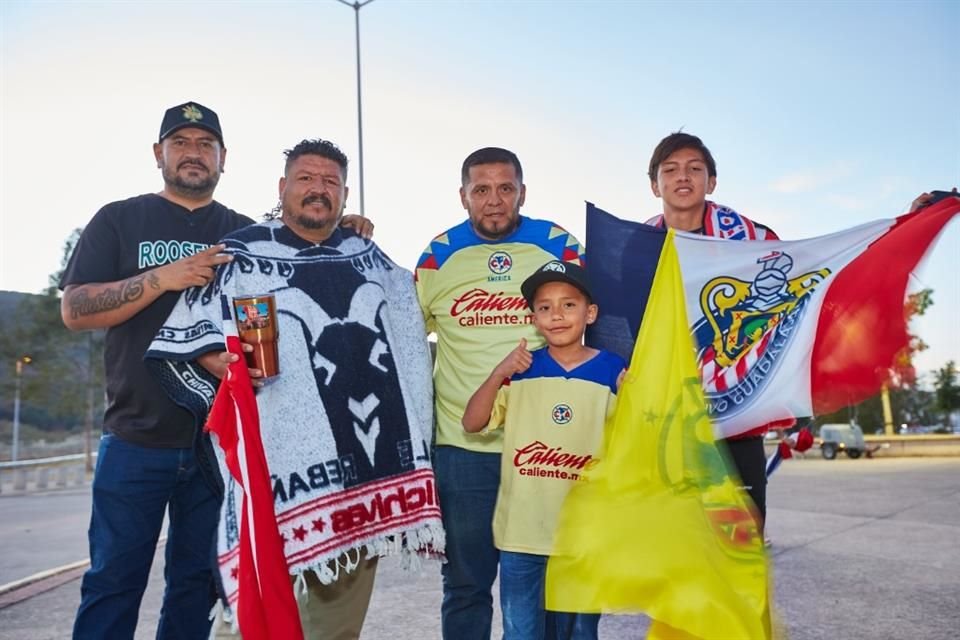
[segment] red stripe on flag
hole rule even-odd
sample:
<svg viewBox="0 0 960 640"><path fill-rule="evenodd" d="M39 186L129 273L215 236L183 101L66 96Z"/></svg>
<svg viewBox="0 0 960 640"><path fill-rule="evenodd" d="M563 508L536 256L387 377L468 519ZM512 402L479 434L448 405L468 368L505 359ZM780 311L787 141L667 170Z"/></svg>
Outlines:
<svg viewBox="0 0 960 640"><path fill-rule="evenodd" d="M738 360L735 365L736 378L739 381L743 380L746 377L748 369L747 363L749 352L742 355Z"/></svg>
<svg viewBox="0 0 960 640"><path fill-rule="evenodd" d="M223 448L230 473L243 488L244 495L241 507L240 527L237 619L242 635L251 640L274 638L302 640L303 634L274 510L274 502L269 473L261 440L258 408L239 339L236 335L227 335L227 350L240 356L238 361L230 364L228 375L221 383L207 422L207 429L217 435L219 446ZM244 454L242 460L239 449L242 445ZM244 459L247 467L240 469ZM245 471L246 483L240 471ZM239 433L244 437L241 445Z"/></svg>
<svg viewBox="0 0 960 640"><path fill-rule="evenodd" d="M950 198L918 212L901 216L890 229L836 275L824 298L811 360L811 389L814 414L821 415L861 401L875 394L886 380L897 356L909 343L904 307L905 295L909 276L943 228L960 210L960 198Z"/></svg>
<svg viewBox="0 0 960 640"><path fill-rule="evenodd" d="M765 334L758 345L755 348L756 354L757 360L763 355L770 340L774 334L776 330L770 331Z"/></svg>

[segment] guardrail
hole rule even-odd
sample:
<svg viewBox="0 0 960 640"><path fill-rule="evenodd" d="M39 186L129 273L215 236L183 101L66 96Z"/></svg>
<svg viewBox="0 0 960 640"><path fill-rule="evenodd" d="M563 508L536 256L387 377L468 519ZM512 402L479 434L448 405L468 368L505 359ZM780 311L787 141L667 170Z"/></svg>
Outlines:
<svg viewBox="0 0 960 640"><path fill-rule="evenodd" d="M875 455L879 457L946 456L960 456L960 435L952 434L908 434L892 436L877 434L864 436L865 441L870 444L879 444L888 445Z"/></svg>
<svg viewBox="0 0 960 640"><path fill-rule="evenodd" d="M15 469L19 468L58 465L64 463L85 460L86 455L82 453L80 454L73 454L60 456L13 461L0 462L0 471L7 469ZM91 457L96 458L98 452L93 452Z"/></svg>
<svg viewBox="0 0 960 640"><path fill-rule="evenodd" d="M949 457L960 456L960 434L920 434L890 435L873 434L863 436L868 447L880 447L872 453L873 457ZM765 442L768 454L772 452L779 441L769 440ZM809 456L813 454L819 456L819 446L815 444L813 449L805 455Z"/></svg>
<svg viewBox="0 0 960 640"><path fill-rule="evenodd" d="M86 454L73 454L61 456L15 461L0 462L0 493L4 492L4 483L9 484L12 492L24 492L28 490L44 490L74 486L81 486L87 484L87 474L85 466ZM11 477L10 482L6 483L5 475ZM93 452L92 457L96 457L97 453Z"/></svg>

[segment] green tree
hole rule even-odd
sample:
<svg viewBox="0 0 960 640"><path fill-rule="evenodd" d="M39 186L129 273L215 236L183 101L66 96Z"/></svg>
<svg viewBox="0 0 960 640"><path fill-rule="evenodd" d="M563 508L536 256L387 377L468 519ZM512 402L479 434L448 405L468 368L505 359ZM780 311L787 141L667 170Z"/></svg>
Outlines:
<svg viewBox="0 0 960 640"><path fill-rule="evenodd" d="M934 401L932 392L922 389L918 384L903 388L890 388L890 398L894 425L907 424L931 424L934 420ZM883 431L884 421L880 395L878 394L857 404L817 417L817 424L857 422L866 434Z"/></svg>
<svg viewBox="0 0 960 640"><path fill-rule="evenodd" d="M41 428L73 428L82 424L89 434L102 411L104 388L103 361L104 331L78 333L67 330L61 319L58 283L80 234L81 229L75 229L64 244L60 268L49 276L49 285L41 295L25 296L15 310L13 323L0 337L0 358L9 363L24 355L29 355L33 361L28 367L24 367L22 395L25 421L31 415L42 415L43 419L31 421Z"/></svg>
<svg viewBox="0 0 960 640"><path fill-rule="evenodd" d="M917 381L917 376L913 361L916 354L926 350L928 346L919 336L909 333L907 346L898 355L890 370L889 379L889 386L896 388L907 388L915 386ZM914 316L923 316L928 308L934 304L932 289L928 288L908 295L905 308L905 318L908 323Z"/></svg>
<svg viewBox="0 0 960 640"><path fill-rule="evenodd" d="M944 422L949 421L949 415L960 408L960 385L958 385L958 374L955 361L947 361L946 365L935 372L934 388L935 404L936 409L943 414Z"/></svg>

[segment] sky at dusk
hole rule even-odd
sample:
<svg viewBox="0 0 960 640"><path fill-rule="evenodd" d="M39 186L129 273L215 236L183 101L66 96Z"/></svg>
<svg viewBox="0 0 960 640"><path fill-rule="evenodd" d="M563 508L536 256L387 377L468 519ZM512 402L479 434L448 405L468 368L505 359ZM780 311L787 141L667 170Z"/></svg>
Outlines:
<svg viewBox="0 0 960 640"><path fill-rule="evenodd" d="M375 239L395 261L410 269L431 237L465 218L458 197L460 163L467 154L482 146L504 146L517 152L524 166L527 198L523 214L555 220L583 239L585 199L621 217L643 220L660 211L645 174L651 151L660 139L679 128L702 137L718 161L718 186L712 198L772 227L784 240L815 236L902 213L918 193L960 184L960 68L955 42L960 6L958 2L641 2L377 0L361 9L365 210L376 225ZM284 150L304 138L323 137L337 142L351 159L349 214L359 207L354 11L338 2L7 2L0 10L0 289L38 292L59 266L64 240L106 203L163 187L151 152L165 108L196 100L219 112L228 153L216 199L254 218L275 206ZM933 287L935 304L913 328L931 347L916 360L924 372L960 358L957 319L960 315L960 225L954 221L916 276L913 288Z"/></svg>

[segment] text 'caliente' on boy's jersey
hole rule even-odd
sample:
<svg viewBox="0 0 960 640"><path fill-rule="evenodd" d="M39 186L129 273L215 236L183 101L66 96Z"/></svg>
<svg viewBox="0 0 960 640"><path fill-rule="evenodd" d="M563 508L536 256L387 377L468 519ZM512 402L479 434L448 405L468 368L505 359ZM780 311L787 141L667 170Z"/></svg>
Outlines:
<svg viewBox="0 0 960 640"><path fill-rule="evenodd" d="M434 371L437 431L437 444L456 446L473 451L500 452L502 437L464 433L461 421L467 401L509 351L516 347L521 338L526 338L531 350L544 344L532 323L532 315L520 291L521 283L542 265L550 260L562 260L583 265L584 250L578 240L562 228L550 222L521 216L519 226L513 233L499 241L489 241L477 236L468 219L433 239L421 257L416 270L417 292L429 332L437 334L437 353Z"/></svg>
<svg viewBox="0 0 960 640"><path fill-rule="evenodd" d="M546 347L532 352L532 363L528 369L511 377L510 383L500 387L486 429L502 431L504 435L500 483L493 522L494 542L500 550L549 556L561 507L571 486L592 466L601 444L605 423L615 408L618 377L627 365L623 358L611 352L601 351L589 360L568 371L555 361Z"/></svg>

